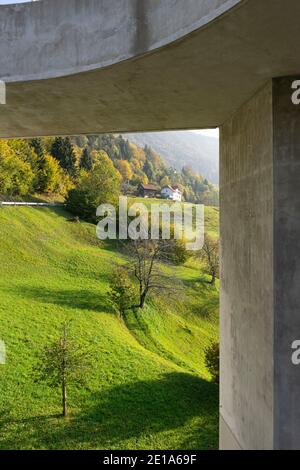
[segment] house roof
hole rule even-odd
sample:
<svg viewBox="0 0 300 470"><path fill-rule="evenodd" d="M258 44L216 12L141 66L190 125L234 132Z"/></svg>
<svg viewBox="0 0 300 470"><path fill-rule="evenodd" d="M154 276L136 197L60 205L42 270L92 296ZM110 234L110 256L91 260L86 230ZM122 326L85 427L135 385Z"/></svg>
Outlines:
<svg viewBox="0 0 300 470"><path fill-rule="evenodd" d="M161 189L165 189L167 188L174 192L177 191L181 193L181 192L178 186L173 186L167 185L165 186Z"/></svg>
<svg viewBox="0 0 300 470"><path fill-rule="evenodd" d="M159 190L159 187L153 184L141 184L140 187L145 190L151 190L155 191Z"/></svg>

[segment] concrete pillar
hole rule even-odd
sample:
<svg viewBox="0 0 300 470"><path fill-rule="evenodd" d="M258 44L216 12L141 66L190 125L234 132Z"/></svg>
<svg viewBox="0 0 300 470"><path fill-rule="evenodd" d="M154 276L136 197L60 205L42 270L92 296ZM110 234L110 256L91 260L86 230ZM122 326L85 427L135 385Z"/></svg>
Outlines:
<svg viewBox="0 0 300 470"><path fill-rule="evenodd" d="M300 449L300 367L292 363L292 343L300 337L300 105L292 103L292 85L297 78L290 77L272 80L235 114L221 129L221 258L221 386L220 409L220 449Z"/></svg>

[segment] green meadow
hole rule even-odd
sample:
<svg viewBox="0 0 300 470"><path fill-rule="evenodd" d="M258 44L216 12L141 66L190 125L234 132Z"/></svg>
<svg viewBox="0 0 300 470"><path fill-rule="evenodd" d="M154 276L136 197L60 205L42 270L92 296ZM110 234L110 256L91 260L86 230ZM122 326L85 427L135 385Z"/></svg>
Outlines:
<svg viewBox="0 0 300 470"><path fill-rule="evenodd" d="M218 284L214 287L208 284L198 261L191 259L183 266L162 268L181 279L184 285L184 296L152 298L138 318L130 315L126 324L117 317L109 303L107 296L110 275L115 265L124 263L125 259L112 244L96 241L95 226L87 223L73 223L69 214L60 208L48 208L0 207L0 337L6 344L7 360L5 365L0 365L0 449L216 449L218 445L218 387L212 383L204 362L205 348L218 337L218 315L219 299ZM57 335L62 319L72 319L74 333L78 342L92 350L93 364L86 385L69 388L70 417L63 419L60 415L60 392L33 381L33 372L37 352ZM217 237L219 211L214 208L206 208L206 230Z"/></svg>

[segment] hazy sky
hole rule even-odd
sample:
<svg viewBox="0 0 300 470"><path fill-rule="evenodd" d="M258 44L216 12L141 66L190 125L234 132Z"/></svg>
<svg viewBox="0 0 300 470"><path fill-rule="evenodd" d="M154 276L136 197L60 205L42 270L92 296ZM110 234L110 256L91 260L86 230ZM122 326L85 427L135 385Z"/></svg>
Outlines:
<svg viewBox="0 0 300 470"><path fill-rule="evenodd" d="M32 0L0 0L0 4L9 4L22 3L27 2Z"/></svg>
<svg viewBox="0 0 300 470"><path fill-rule="evenodd" d="M199 133L199 134L211 137L218 138L219 138L219 129L205 129L203 130L194 130L193 132Z"/></svg>

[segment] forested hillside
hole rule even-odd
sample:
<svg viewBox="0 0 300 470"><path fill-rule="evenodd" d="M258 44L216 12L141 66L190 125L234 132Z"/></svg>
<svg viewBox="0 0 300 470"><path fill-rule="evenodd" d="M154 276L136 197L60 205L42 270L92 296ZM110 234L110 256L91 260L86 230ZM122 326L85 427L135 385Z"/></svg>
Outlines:
<svg viewBox="0 0 300 470"><path fill-rule="evenodd" d="M191 166L183 166L180 171L166 164L162 157L149 146L142 148L120 136L106 135L79 136L75 137L37 138L29 140L18 139L0 142L0 194L2 198L14 198L37 194L57 195L63 198L90 172L105 175L98 166L113 165L116 176L120 182L120 191L127 195L136 195L140 183L153 183L160 187L167 185L177 185L182 192L183 199L188 202L205 204L214 206L218 205L218 191L216 187L200 174L196 173Z"/></svg>
<svg viewBox="0 0 300 470"><path fill-rule="evenodd" d="M157 153L161 155L165 162L178 170L187 165L192 167L194 171L201 174L210 181L215 184L219 184L219 142L217 138L214 138L190 131L173 131L169 132L151 132L145 133L123 134L124 138L127 139L141 147L148 146L152 147Z"/></svg>

